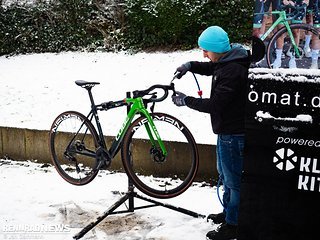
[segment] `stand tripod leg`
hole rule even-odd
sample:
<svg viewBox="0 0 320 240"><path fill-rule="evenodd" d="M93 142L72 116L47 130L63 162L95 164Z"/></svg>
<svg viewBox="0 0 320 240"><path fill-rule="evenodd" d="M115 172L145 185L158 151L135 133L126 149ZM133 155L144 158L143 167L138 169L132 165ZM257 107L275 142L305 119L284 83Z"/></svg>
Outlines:
<svg viewBox="0 0 320 240"><path fill-rule="evenodd" d="M128 200L131 194L130 192L129 192L121 198L108 209L102 216L98 217L96 221L94 222L92 222L84 228L77 234L72 238L77 239L79 239L85 235L86 233L92 229L104 219L109 215L113 213L113 211L119 207L121 205L127 200Z"/></svg>
<svg viewBox="0 0 320 240"><path fill-rule="evenodd" d="M161 206L172 210L177 211L184 214L194 217L199 218L199 217L204 218L207 216L188 210L180 207L178 207L168 204L159 202L149 198L139 195L136 192L134 196L134 197L153 203L157 206Z"/></svg>
<svg viewBox="0 0 320 240"><path fill-rule="evenodd" d="M81 231L72 238L77 239L79 239L83 237L83 236L97 225L104 219L109 215L116 213L133 212L134 210L146 208L150 207L161 206L187 215L198 218L201 217L201 218L205 218L205 216L195 212L179 207L174 206L169 204L159 202L155 200L139 195L135 192L134 193L133 188L129 188L129 191L114 204L101 216L97 218L96 222L92 222L81 230ZM129 207L128 211L114 212L115 210L127 200L132 201L131 205L133 206ZM138 207L134 207L133 202L134 204L134 199L135 197L148 202L152 203L153 205L144 206Z"/></svg>

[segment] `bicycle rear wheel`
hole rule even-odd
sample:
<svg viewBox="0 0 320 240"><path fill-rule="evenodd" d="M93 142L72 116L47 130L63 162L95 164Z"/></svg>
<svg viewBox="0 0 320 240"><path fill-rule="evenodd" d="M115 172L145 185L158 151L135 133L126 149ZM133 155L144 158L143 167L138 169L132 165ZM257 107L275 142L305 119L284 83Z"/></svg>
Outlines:
<svg viewBox="0 0 320 240"><path fill-rule="evenodd" d="M72 111L66 111L68 112L61 113L54 121L51 127L49 135L49 144L52 161L56 169L63 179L72 184L77 185L85 185L94 179L98 172L98 164L96 158L96 150L98 146L98 135L93 125L85 116L78 112Z"/></svg>
<svg viewBox="0 0 320 240"><path fill-rule="evenodd" d="M168 153L167 156L161 156L161 149L153 147L148 137L145 125L148 124L146 117L142 116L135 120L130 126L124 137L122 149L122 159L125 170L129 177L137 188L144 193L152 197L159 198L169 198L174 197L184 192L192 184L197 172L199 163L197 146L191 133L184 124L174 117L163 113L155 113L151 115Z"/></svg>
<svg viewBox="0 0 320 240"><path fill-rule="evenodd" d="M312 53L304 51L305 35L309 35L314 34L319 38L319 33L316 28L310 25L306 24L291 24L290 27L294 35L295 36L300 39L298 45L299 56L295 53L293 45L289 37L287 29L283 27L273 35L267 47L266 58L268 67L271 68L273 67L273 64L276 58L277 41L282 38L284 39L283 53L282 55L281 68L289 68L289 64L290 60L294 56L297 69L298 68L308 69L311 68L312 61L310 54ZM310 46L310 48L312 44L312 40Z"/></svg>

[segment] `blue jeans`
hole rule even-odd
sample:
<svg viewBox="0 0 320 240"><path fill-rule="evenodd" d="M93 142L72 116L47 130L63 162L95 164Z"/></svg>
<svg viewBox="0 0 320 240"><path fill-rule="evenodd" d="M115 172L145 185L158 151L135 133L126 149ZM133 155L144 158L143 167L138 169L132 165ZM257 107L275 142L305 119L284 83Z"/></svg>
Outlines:
<svg viewBox="0 0 320 240"><path fill-rule="evenodd" d="M219 175L220 180L222 182L224 189L223 199L222 200L226 217L226 221L228 224L237 225L238 223L238 216L240 200L240 191L241 177L243 162L244 136L243 134L231 135L219 134L217 142L217 168Z"/></svg>

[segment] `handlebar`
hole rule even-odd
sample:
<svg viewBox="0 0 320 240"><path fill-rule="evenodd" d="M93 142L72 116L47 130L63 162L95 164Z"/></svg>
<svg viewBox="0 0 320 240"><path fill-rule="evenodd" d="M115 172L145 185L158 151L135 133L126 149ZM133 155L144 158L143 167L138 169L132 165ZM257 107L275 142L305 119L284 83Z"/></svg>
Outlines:
<svg viewBox="0 0 320 240"><path fill-rule="evenodd" d="M159 102L160 102L167 98L169 93L169 90L172 90L175 95L175 91L174 84L172 81L170 85L161 85L157 84L152 86L145 90L136 90L132 92L133 96L133 98L137 98L139 97L143 98L145 96L149 95L152 97L145 99L143 99L144 103ZM115 101L111 101L102 103L96 106L98 110L106 110L123 106L127 106L128 104L124 98L123 100ZM164 94L160 97L158 98L156 93L149 93L154 90L156 89L160 89L164 91Z"/></svg>
<svg viewBox="0 0 320 240"><path fill-rule="evenodd" d="M137 90L132 92L133 96L133 98L142 97L149 95L151 95L152 96L148 99L144 99L145 101L150 102L160 102L162 101L168 97L169 90L172 90L174 94L175 92L174 83L171 81L170 85L163 85L157 84L152 86L147 89L143 90ZM164 91L164 93L161 97L157 97L156 93L152 93L150 92L157 89L160 89Z"/></svg>
<svg viewBox="0 0 320 240"><path fill-rule="evenodd" d="M280 6L280 10L281 9L284 11L288 9L292 9L293 11L294 12L288 13L287 14L287 19L289 20L294 19L299 16L300 12L298 11L302 10L306 10L307 6L308 5L304 3L300 5L300 6L288 4L289 5L285 5L281 4Z"/></svg>
<svg viewBox="0 0 320 240"><path fill-rule="evenodd" d="M307 4L305 3L302 4L297 6L298 5L292 5L290 4L286 5L282 4L280 5L280 9L286 10L285 9L301 10L306 8L307 6Z"/></svg>
<svg viewBox="0 0 320 240"><path fill-rule="evenodd" d="M294 11L290 13L286 13L287 19L288 20L290 20L296 18L300 13L299 11L307 8L307 4L304 3L300 6L292 5L288 4L288 5L281 4L277 10L273 10L273 11L266 13L268 12L258 13L254 13L254 15L262 15L266 14L270 15L275 14L280 14L285 11L291 9Z"/></svg>

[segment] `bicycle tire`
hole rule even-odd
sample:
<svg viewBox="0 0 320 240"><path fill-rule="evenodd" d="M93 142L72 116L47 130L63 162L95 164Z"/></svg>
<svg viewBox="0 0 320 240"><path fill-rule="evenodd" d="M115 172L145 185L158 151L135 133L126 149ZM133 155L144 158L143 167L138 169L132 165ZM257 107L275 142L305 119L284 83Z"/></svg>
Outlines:
<svg viewBox="0 0 320 240"><path fill-rule="evenodd" d="M283 54L282 59L281 68L289 68L289 62L291 57L293 53L293 49L291 41L288 36L288 32L286 28L287 27L283 27L277 31L272 37L269 42L267 48L266 57L266 61L269 68L272 68L276 55L275 51L276 47L276 43L279 38L284 37L284 41ZM296 55L296 67L298 68L309 69L311 66L311 57L307 57L307 53L305 53L303 48L304 44L304 34L314 34L319 37L319 33L316 28L310 25L306 24L290 24L291 30L300 30L300 38L299 36L300 41L298 47L299 51L301 55L299 58Z"/></svg>
<svg viewBox="0 0 320 240"><path fill-rule="evenodd" d="M166 147L168 154L165 159L159 160L155 155L150 141L144 124L148 124L146 117L142 116L136 119L129 127L124 137L123 144L121 150L123 165L128 176L136 187L142 192L149 196L156 198L171 198L179 195L189 188L197 174L199 163L198 151L196 143L191 133L183 123L174 117L163 113L153 113L151 115L158 131Z"/></svg>
<svg viewBox="0 0 320 240"><path fill-rule="evenodd" d="M92 123L81 113L74 111L66 111L57 116L50 129L49 136L49 147L52 161L57 171L63 179L72 184L80 186L87 184L95 178L98 172L98 163L96 157L96 150L98 146L98 135Z"/></svg>

